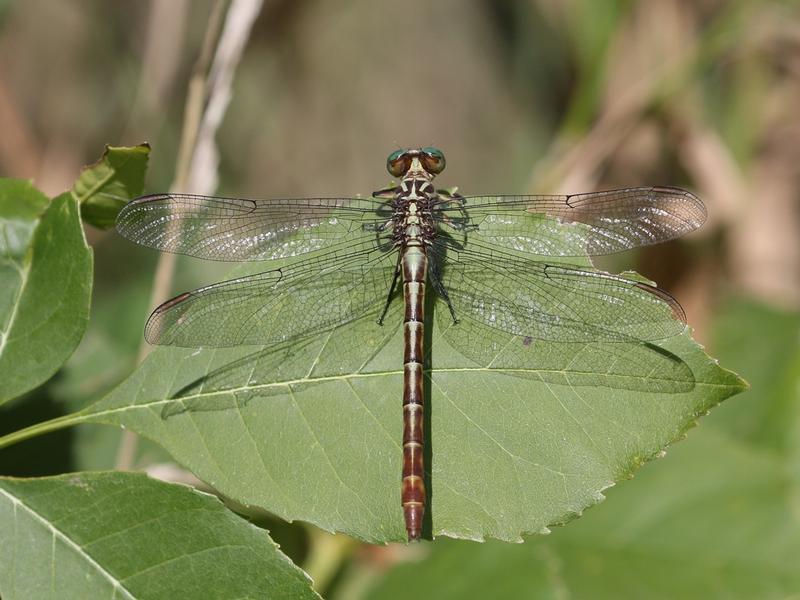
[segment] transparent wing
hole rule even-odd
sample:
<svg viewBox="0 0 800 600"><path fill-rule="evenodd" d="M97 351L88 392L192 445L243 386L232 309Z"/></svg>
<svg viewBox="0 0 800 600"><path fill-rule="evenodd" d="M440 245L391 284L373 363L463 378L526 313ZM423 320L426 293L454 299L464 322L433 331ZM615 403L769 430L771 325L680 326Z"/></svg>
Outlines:
<svg viewBox="0 0 800 600"><path fill-rule="evenodd" d="M149 318L145 331L146 341L155 344L189 347L220 347L274 344L317 332L322 332L356 319L375 304L385 302L395 271L397 252L379 252L366 244L360 248L332 251L323 255L285 267L212 285L179 295L158 307Z"/></svg>
<svg viewBox="0 0 800 600"><path fill-rule="evenodd" d="M124 206L117 218L117 230L123 236L139 244L164 251L215 260L232 261L252 261L285 258L346 243L351 244L378 237L377 228L388 216L379 214L387 205L368 199L330 198L256 200L240 198L228 198L182 194L158 194L135 199Z"/></svg>
<svg viewBox="0 0 800 600"><path fill-rule="evenodd" d="M464 231L467 241L477 239L501 247L543 256L603 255L671 240L699 228L706 220L706 209L699 199L685 190L669 187L641 187L572 195L482 196L465 198L461 201L444 201L434 212L438 222ZM564 224L579 224L573 228L565 229Z"/></svg>
<svg viewBox="0 0 800 600"><path fill-rule="evenodd" d="M678 302L664 291L642 282L597 271L522 259L490 248L472 245L470 249L458 251L437 249L432 252L436 262L431 277L439 278L454 310L456 319L463 315L477 322L523 338L564 342L588 342L593 341L624 342L660 340L681 333L685 328L685 316ZM480 336L475 336L476 343L481 343Z"/></svg>
<svg viewBox="0 0 800 600"><path fill-rule="evenodd" d="M511 334L478 322L464 314L458 323L454 323L445 305L439 301L434 312L444 339L454 348L482 368L501 372L506 375L570 386L600 386L613 389L623 389L647 392L682 393L694 389L695 379L692 370L681 358L657 346L646 342L624 343L590 342L562 343L550 343Z"/></svg>

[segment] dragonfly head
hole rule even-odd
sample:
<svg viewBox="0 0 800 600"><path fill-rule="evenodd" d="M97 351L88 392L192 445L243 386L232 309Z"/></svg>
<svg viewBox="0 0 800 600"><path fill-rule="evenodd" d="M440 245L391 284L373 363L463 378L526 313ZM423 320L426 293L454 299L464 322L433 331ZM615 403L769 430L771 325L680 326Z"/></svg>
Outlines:
<svg viewBox="0 0 800 600"><path fill-rule="evenodd" d="M400 149L390 154L387 160L387 169L392 176L397 177L420 175L426 176L431 179L443 171L446 164L445 157L441 150L433 147L425 147L417 149Z"/></svg>

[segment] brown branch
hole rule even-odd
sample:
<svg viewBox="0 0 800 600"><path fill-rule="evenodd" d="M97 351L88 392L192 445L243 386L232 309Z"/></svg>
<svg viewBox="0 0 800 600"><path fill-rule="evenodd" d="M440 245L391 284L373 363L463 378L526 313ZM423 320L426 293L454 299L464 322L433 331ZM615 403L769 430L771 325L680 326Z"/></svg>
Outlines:
<svg viewBox="0 0 800 600"><path fill-rule="evenodd" d="M217 0L213 6L200 54L195 64L188 88L181 140L178 152L176 174L170 190L206 194L212 193L216 187L218 161L215 137L230 100L233 78L254 22L262 6L262 0L233 0L226 14L224 0ZM156 268L150 307L167 297L171 287L175 264L175 254L162 254ZM136 449L136 435L126 430L123 434L117 456L116 467L121 470L131 469ZM152 349L144 342L140 348L138 359L140 363Z"/></svg>

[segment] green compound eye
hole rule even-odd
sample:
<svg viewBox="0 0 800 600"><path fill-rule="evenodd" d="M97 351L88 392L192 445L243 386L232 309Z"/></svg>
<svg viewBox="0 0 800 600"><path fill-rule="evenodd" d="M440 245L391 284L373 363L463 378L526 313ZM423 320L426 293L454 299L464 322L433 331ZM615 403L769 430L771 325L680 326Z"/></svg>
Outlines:
<svg viewBox="0 0 800 600"><path fill-rule="evenodd" d="M438 174L442 172L446 165L445 157L442 151L433 147L425 147L421 149L421 161L427 172L434 174Z"/></svg>
<svg viewBox="0 0 800 600"><path fill-rule="evenodd" d="M387 159L387 163L390 163L395 161L407 151L404 149L398 149L390 154Z"/></svg>
<svg viewBox="0 0 800 600"><path fill-rule="evenodd" d="M399 149L390 154L387 159L387 169L392 176L396 177L400 177L405 174L411 164L411 160L407 154L407 150L403 149Z"/></svg>

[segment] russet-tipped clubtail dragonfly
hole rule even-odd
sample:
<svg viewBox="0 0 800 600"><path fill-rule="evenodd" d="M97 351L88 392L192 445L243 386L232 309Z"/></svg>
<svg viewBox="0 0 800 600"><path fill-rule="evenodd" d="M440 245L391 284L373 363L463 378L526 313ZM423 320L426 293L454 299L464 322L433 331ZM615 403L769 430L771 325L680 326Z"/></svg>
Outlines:
<svg viewBox="0 0 800 600"><path fill-rule="evenodd" d="M445 169L445 157L438 148L400 149L388 156L387 169L400 184L376 191L371 198L251 199L161 193L134 199L121 210L117 223L117 231L134 242L164 251L223 261L271 261L308 255L282 266L181 294L157 307L146 324L145 337L149 343L188 347L219 347L278 344L329 331L382 306L381 324L401 284L404 306L402 481L401 501L409 541L420 539L426 499L423 457L423 360L424 296L428 285L448 309L455 328L476 328L476 335L461 337L462 343L481 345L480 326L522 337L524 346L542 339L557 342L646 342L668 338L685 330L685 316L678 302L661 289L635 279L571 265L557 257L604 255L673 239L700 227L707 216L703 203L689 192L671 187L643 187L570 195L464 196L434 187L433 179Z"/></svg>

